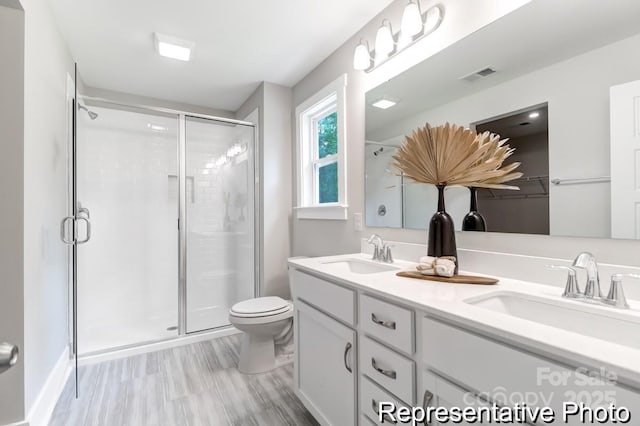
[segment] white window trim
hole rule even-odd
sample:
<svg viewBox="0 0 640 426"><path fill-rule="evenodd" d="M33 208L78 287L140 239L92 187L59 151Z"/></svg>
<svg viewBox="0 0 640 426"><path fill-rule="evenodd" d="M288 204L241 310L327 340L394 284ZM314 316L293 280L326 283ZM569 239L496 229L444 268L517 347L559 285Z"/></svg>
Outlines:
<svg viewBox="0 0 640 426"><path fill-rule="evenodd" d="M297 147L296 151L297 205L294 209L297 219L348 220L346 164L346 94L347 76L344 74L296 107L296 123ZM331 113L335 110L337 114L337 154L316 160L312 149L317 149L304 142L312 139L315 128L310 124L314 119ZM316 191L314 167L334 162L338 163L338 202L318 204Z"/></svg>

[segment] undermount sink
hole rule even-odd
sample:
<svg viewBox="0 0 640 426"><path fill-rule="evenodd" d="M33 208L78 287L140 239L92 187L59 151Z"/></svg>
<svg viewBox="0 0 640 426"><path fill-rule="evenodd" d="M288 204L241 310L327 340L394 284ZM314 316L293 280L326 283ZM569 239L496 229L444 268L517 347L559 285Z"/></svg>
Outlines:
<svg viewBox="0 0 640 426"><path fill-rule="evenodd" d="M343 259L341 260L322 262L325 264L335 266L336 270L339 271L361 274L370 274L390 271L399 270L399 268L392 265L359 259Z"/></svg>
<svg viewBox="0 0 640 426"><path fill-rule="evenodd" d="M568 302L561 299L557 300L543 298L515 292L497 292L464 300L467 303L484 309L546 325L636 349L640 349L640 317L586 304Z"/></svg>

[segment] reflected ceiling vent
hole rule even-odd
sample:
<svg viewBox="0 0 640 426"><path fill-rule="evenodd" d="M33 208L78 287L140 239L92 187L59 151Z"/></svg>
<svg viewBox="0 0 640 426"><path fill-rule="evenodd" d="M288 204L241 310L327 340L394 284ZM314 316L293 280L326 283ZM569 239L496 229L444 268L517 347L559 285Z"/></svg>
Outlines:
<svg viewBox="0 0 640 426"><path fill-rule="evenodd" d="M469 82L473 82L490 75L496 73L496 70L490 67L485 68L467 75L460 78L460 80L464 80Z"/></svg>

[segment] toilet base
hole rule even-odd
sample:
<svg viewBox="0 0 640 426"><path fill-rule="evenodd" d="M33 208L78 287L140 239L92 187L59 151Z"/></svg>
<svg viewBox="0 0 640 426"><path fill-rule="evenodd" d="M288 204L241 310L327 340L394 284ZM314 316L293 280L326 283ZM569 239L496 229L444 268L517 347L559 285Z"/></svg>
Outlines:
<svg viewBox="0 0 640 426"><path fill-rule="evenodd" d="M269 335L252 334L244 332L242 339L242 345L239 359L238 370L244 374L255 374L267 372L274 369L276 365L275 360L275 346L273 336Z"/></svg>

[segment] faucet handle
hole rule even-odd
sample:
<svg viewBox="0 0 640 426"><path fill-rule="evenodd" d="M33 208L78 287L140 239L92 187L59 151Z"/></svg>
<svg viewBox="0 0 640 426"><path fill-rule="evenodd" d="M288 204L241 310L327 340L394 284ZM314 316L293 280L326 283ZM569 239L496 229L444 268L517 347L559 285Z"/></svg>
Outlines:
<svg viewBox="0 0 640 426"><path fill-rule="evenodd" d="M576 272L574 268L568 266L558 265L548 265L549 269L556 269L565 270L568 272L567 279L564 291L562 296L566 298L578 298L583 297L577 280Z"/></svg>
<svg viewBox="0 0 640 426"><path fill-rule="evenodd" d="M611 277L611 283L608 295L603 300L604 303L611 305L618 308L627 309L629 308L623 289L623 278L626 277L640 279L640 275L636 274L626 273L628 274L613 274Z"/></svg>
<svg viewBox="0 0 640 426"><path fill-rule="evenodd" d="M381 250L383 249L376 244L375 243L373 251L372 260L379 260L381 257Z"/></svg>
<svg viewBox="0 0 640 426"><path fill-rule="evenodd" d="M392 246L393 248L395 246L391 245L386 244L383 248L383 255L382 257L384 262L388 263L392 263L394 262L391 250Z"/></svg>

